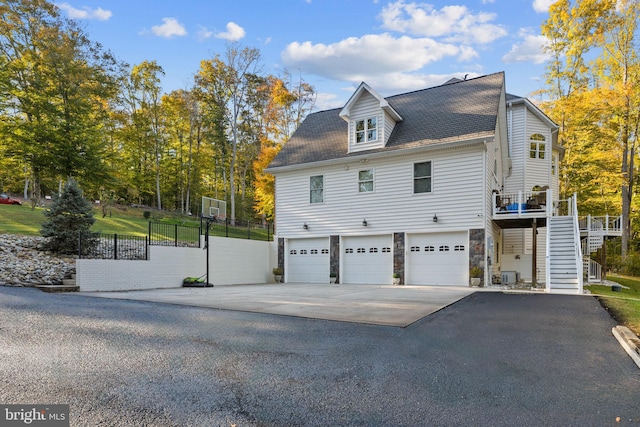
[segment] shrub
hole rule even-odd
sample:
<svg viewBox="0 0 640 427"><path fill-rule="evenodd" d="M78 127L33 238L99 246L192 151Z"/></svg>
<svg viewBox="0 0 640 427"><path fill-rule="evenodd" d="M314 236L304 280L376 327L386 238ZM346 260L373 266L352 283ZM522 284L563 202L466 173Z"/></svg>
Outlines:
<svg viewBox="0 0 640 427"><path fill-rule="evenodd" d="M60 253L69 254L78 253L79 244L83 248L83 252L88 251L96 246L96 242L89 231L95 220L91 203L84 199L82 191L74 180L70 179L65 186L61 195L55 198L50 208L43 213L47 219L42 225L41 234L47 239L44 245L45 249Z"/></svg>

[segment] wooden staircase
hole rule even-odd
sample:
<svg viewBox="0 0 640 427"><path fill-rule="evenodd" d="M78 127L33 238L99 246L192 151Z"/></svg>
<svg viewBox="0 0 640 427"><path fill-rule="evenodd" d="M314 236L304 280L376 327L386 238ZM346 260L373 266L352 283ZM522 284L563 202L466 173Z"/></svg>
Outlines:
<svg viewBox="0 0 640 427"><path fill-rule="evenodd" d="M573 216L555 216L548 219L548 252L549 256L548 263L548 279L547 290L550 292L569 293L582 293L582 275L579 234Z"/></svg>

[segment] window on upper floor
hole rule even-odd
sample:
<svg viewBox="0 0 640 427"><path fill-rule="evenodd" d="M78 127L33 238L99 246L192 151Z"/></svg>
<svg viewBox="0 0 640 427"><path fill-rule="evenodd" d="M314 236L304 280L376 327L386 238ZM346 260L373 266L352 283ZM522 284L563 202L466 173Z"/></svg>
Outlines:
<svg viewBox="0 0 640 427"><path fill-rule="evenodd" d="M530 137L530 153L529 157L533 159L537 158L538 159L545 159L546 145L546 139L543 135L539 134L532 134Z"/></svg>
<svg viewBox="0 0 640 427"><path fill-rule="evenodd" d="M378 139L377 124L377 117L370 117L362 120L355 120L355 127L356 137L355 139L356 143L360 143L376 141Z"/></svg>
<svg viewBox="0 0 640 427"><path fill-rule="evenodd" d="M374 188L374 173L373 169L365 169L367 170L362 170L358 172L358 192L362 193L367 192L373 192Z"/></svg>
<svg viewBox="0 0 640 427"><path fill-rule="evenodd" d="M428 162L415 163L414 166L413 185L414 183L414 193L428 193L432 191L432 165L431 161L426 161Z"/></svg>
<svg viewBox="0 0 640 427"><path fill-rule="evenodd" d="M310 176L310 203L323 203L323 175L317 176Z"/></svg>

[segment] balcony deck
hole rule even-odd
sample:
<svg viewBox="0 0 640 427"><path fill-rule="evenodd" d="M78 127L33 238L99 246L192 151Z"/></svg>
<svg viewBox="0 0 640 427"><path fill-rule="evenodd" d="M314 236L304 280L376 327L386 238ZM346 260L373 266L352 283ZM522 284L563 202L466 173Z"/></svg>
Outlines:
<svg viewBox="0 0 640 427"><path fill-rule="evenodd" d="M552 200L551 190L511 193L493 193L493 214L492 219L501 229L518 228L531 228L533 223L533 219L536 219L536 225L540 227L546 226L547 217L554 216L554 204ZM546 202L551 200L551 204Z"/></svg>

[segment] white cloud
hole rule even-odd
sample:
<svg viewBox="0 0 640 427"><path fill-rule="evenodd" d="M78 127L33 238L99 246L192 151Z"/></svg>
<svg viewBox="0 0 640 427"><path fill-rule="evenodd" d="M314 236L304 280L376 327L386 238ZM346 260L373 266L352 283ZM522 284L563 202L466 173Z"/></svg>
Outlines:
<svg viewBox="0 0 640 427"><path fill-rule="evenodd" d="M406 3L400 0L385 6L379 16L382 21L382 28L393 31L428 37L443 37L446 42L461 42L477 44L486 44L506 35L507 31L503 26L490 23L496 19L496 14L482 12L477 14L472 13L465 6L449 5L436 10L432 5L424 3Z"/></svg>
<svg viewBox="0 0 640 427"><path fill-rule="evenodd" d="M214 35L217 38L224 39L230 41L237 41L241 39L245 36L246 32L242 27L237 24L233 22L229 22L226 26L226 32L220 32Z"/></svg>
<svg viewBox="0 0 640 427"><path fill-rule="evenodd" d="M520 32L520 37L522 38L522 42L513 44L511 50L503 56L502 60L507 63L522 62L532 62L535 64L542 64L550 58L548 54L544 52L544 46L548 45L548 40L545 36L532 34L529 30L523 29Z"/></svg>
<svg viewBox="0 0 640 427"><path fill-rule="evenodd" d="M314 44L310 42L295 42L288 45L281 55L285 66L329 79L349 82L358 85L362 80L372 85L382 92L387 91L391 94L403 91L413 90L440 84L447 80L451 75L422 74L421 70L430 63L447 58L468 59L475 58L478 54L472 48L437 42L429 38L412 38L405 36L397 38L386 33L378 35L368 35L358 38L352 37L333 44ZM327 99L317 104L328 104ZM457 73L462 77L467 73Z"/></svg>
<svg viewBox="0 0 640 427"><path fill-rule="evenodd" d="M68 3L63 3L55 4L59 9L67 13L67 16L72 19L93 19L103 21L108 20L112 16L112 12L108 10L103 9L99 7L95 9L91 9L85 6L81 9L75 8Z"/></svg>
<svg viewBox="0 0 640 427"><path fill-rule="evenodd" d="M455 45L439 43L429 38L412 38L404 36L397 39L386 33L378 35L366 35L359 38L351 37L333 44L327 44L306 42L302 43L296 42L290 43L282 54L282 58L285 65L301 69L315 74L348 81L361 81L368 70L375 70L376 74L399 72L406 72L418 70L428 64L448 56L457 56L461 50Z"/></svg>
<svg viewBox="0 0 640 427"><path fill-rule="evenodd" d="M175 18L162 18L163 24L158 26L152 26L151 29L152 33L157 36L167 38L171 38L175 36L185 36L187 33L183 25L178 22Z"/></svg>
<svg viewBox="0 0 640 427"><path fill-rule="evenodd" d="M551 5L556 1L558 0L534 0L532 4L533 9L538 13L544 13L548 12Z"/></svg>
<svg viewBox="0 0 640 427"><path fill-rule="evenodd" d="M197 34L197 39L201 41L209 38L213 36L214 34L213 32L202 26L199 26L199 28Z"/></svg>

